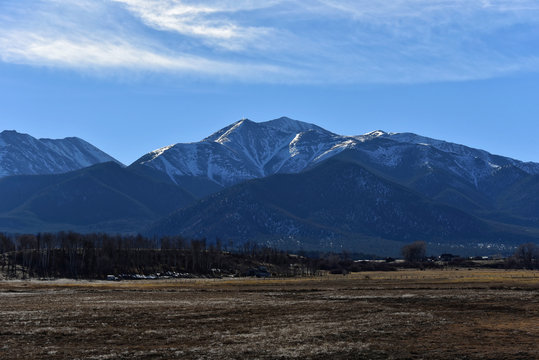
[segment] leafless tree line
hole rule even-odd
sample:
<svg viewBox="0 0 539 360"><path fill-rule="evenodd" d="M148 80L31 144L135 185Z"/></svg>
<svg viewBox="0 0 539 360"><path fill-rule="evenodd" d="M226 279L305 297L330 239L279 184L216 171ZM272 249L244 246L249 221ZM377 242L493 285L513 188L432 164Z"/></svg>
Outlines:
<svg viewBox="0 0 539 360"><path fill-rule="evenodd" d="M57 233L42 233L35 235L24 235L10 236L0 233L0 272L7 277L30 277L53 278L59 277L80 278L103 278L110 274L151 274L159 272L181 272L199 274L212 274L217 269L235 273L250 263L269 263L287 268L291 261L290 255L283 251L261 247L253 243L247 243L231 251L233 243L224 244L219 239L209 244L205 239L192 240L177 236L157 239L144 237L140 235L134 236L101 234L97 233L81 234L70 232L61 232Z"/></svg>
<svg viewBox="0 0 539 360"><path fill-rule="evenodd" d="M539 269L539 248L536 244L532 243L527 243L519 246L513 255L513 256L506 260L510 267L518 267L530 269Z"/></svg>

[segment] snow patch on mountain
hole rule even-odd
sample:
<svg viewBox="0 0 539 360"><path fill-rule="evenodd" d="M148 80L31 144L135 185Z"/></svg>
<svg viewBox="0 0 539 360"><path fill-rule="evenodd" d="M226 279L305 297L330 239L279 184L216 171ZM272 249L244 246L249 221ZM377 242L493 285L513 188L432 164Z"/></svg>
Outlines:
<svg viewBox="0 0 539 360"><path fill-rule="evenodd" d="M169 145L155 150L149 153L151 159L146 161L150 161L158 157L164 153L166 151L173 147L175 145Z"/></svg>
<svg viewBox="0 0 539 360"><path fill-rule="evenodd" d="M370 139L379 137L386 136L389 134L381 130L374 130L376 131L369 132L360 136L364 139Z"/></svg>
<svg viewBox="0 0 539 360"><path fill-rule="evenodd" d="M382 164L387 167L394 167L398 165L401 161L401 153L399 148L393 147L378 147L374 150L362 150L367 153L373 162L378 164ZM428 161L426 160L423 162L428 163Z"/></svg>
<svg viewBox="0 0 539 360"><path fill-rule="evenodd" d="M357 143L354 139L346 138L339 142L334 144L328 149L322 152L314 158L315 163L316 162L320 162L330 157L334 156L343 151L347 149L353 148L355 147Z"/></svg>

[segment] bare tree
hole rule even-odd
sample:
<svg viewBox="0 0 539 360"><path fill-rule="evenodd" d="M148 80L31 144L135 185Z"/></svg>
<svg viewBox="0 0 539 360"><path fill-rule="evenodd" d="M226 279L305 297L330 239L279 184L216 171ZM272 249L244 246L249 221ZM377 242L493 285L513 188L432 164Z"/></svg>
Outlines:
<svg viewBox="0 0 539 360"><path fill-rule="evenodd" d="M413 243L409 244L402 247L401 252L405 260L409 262L416 262L423 261L426 257L426 243L423 241L417 241Z"/></svg>
<svg viewBox="0 0 539 360"><path fill-rule="evenodd" d="M532 243L527 243L519 246L513 255L518 264L526 268L530 268L539 267L539 248L536 244Z"/></svg>

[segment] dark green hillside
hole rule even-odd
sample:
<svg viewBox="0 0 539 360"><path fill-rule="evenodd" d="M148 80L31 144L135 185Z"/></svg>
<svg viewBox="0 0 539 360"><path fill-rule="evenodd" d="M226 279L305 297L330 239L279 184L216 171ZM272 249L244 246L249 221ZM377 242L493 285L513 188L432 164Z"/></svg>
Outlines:
<svg viewBox="0 0 539 360"><path fill-rule="evenodd" d="M87 230L133 232L139 231L141 227L193 201L193 196L177 186L163 182L152 177L123 168L117 164L110 162L72 172L58 175L32 176L17 176L0 179L0 198L5 199L0 206L0 231L20 232L58 230Z"/></svg>
<svg viewBox="0 0 539 360"><path fill-rule="evenodd" d="M497 199L499 208L506 213L513 214L529 220L531 221L539 227L539 175L529 175L524 177L510 187L508 187L499 193Z"/></svg>
<svg viewBox="0 0 539 360"><path fill-rule="evenodd" d="M455 208L435 203L423 196L395 183L379 177L357 164L333 158L313 169L299 174L289 175L277 175L244 183L217 193L158 222L149 230L149 234L181 234L185 236L230 239L241 242L253 240L289 248L309 248L336 249L342 247L350 251L367 251L381 253L398 250L403 241L422 240L437 243L465 244L491 241L518 242L521 235L493 226L475 217Z"/></svg>

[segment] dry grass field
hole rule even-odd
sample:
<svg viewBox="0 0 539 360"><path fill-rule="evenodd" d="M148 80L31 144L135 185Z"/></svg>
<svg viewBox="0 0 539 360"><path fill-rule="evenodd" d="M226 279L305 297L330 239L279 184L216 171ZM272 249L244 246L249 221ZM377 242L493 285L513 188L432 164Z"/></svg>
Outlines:
<svg viewBox="0 0 539 360"><path fill-rule="evenodd" d="M97 282L59 280L55 281L22 281L0 282L0 359L305 359L539 359L539 272L460 269L361 273L317 278L271 279L167 280L151 281Z"/></svg>

